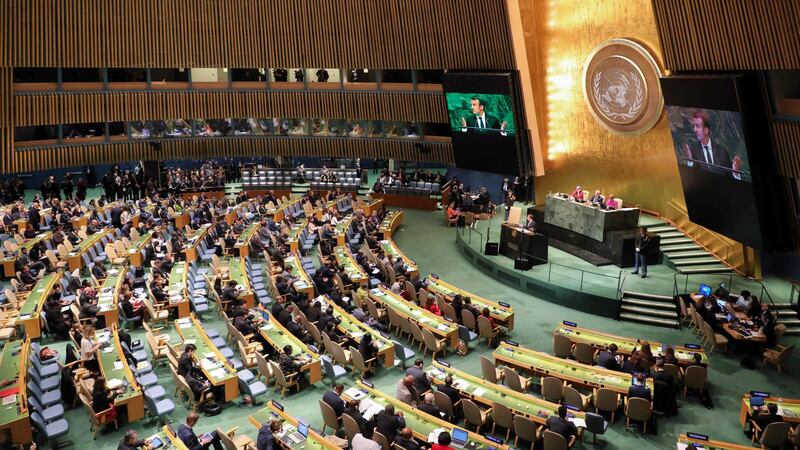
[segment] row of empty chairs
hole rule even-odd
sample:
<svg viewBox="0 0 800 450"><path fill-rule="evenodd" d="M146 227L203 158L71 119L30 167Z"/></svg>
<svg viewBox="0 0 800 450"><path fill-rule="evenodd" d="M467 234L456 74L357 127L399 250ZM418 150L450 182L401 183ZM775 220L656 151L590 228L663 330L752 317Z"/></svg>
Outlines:
<svg viewBox="0 0 800 450"><path fill-rule="evenodd" d="M428 196L439 193L439 187L438 183L432 183L412 182L407 186L398 186L392 185L383 187L384 192L388 194L418 196ZM421 185L424 187L416 187Z"/></svg>

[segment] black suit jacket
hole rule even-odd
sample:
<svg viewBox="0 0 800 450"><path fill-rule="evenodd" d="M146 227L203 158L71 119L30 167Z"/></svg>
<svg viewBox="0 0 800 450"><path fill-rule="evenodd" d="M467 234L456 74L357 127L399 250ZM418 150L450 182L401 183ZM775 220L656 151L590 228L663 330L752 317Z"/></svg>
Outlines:
<svg viewBox="0 0 800 450"><path fill-rule="evenodd" d="M405 427L405 421L402 417L388 413L384 411L380 411L374 418L376 430L385 436L388 442L393 442L396 435L397 431Z"/></svg>
<svg viewBox="0 0 800 450"><path fill-rule="evenodd" d="M323 396L323 401L330 406L335 412L337 416L341 416L344 411L345 407L345 403L338 394L332 391L326 391Z"/></svg>
<svg viewBox="0 0 800 450"><path fill-rule="evenodd" d="M456 403L461 399L459 391L451 386L439 385L437 387L437 391L441 392L448 396L455 408Z"/></svg>
<svg viewBox="0 0 800 450"><path fill-rule="evenodd" d="M34 229L38 230L40 226L41 218L39 211L35 208L30 208L29 210L29 214L28 221L34 228Z"/></svg>
<svg viewBox="0 0 800 450"><path fill-rule="evenodd" d="M397 436L394 441L394 445L395 444L407 450L419 450L422 448L417 441L413 437L409 439L405 439L405 438L401 436Z"/></svg>
<svg viewBox="0 0 800 450"><path fill-rule="evenodd" d="M650 391L647 387L643 386L635 385L631 385L628 392L628 398L642 398L651 401L652 399L652 395Z"/></svg>
<svg viewBox="0 0 800 450"><path fill-rule="evenodd" d="M432 416L439 418L441 418L440 411L438 407L435 406L437 405L424 403L419 405L418 404L418 409Z"/></svg>
<svg viewBox="0 0 800 450"><path fill-rule="evenodd" d="M713 141L711 142L714 166L705 164L706 159L700 143L699 141L692 144L690 148L692 157L695 161L695 164L700 164L705 168L710 171L724 175L731 175L731 172L720 170L717 166L728 168L732 168L732 162L727 149L719 143Z"/></svg>
<svg viewBox="0 0 800 450"><path fill-rule="evenodd" d="M484 127L487 129L478 129L478 120L476 115L472 114L468 115L465 119L468 128L467 129L468 132L485 133L500 133L501 124L497 117L491 115L487 113L485 115L485 122Z"/></svg>

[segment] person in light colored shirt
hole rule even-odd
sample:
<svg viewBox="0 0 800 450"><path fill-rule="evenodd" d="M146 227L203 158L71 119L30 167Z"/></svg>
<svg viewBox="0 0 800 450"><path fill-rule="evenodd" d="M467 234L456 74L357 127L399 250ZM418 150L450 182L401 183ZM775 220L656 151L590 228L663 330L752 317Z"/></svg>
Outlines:
<svg viewBox="0 0 800 450"><path fill-rule="evenodd" d="M357 433L353 438L351 442L351 450L380 450L382 449L381 445L376 442L372 440L373 430L367 426L361 433Z"/></svg>
<svg viewBox="0 0 800 450"><path fill-rule="evenodd" d="M743 290L734 305L735 309L743 311L749 311L752 304L752 299L751 294L748 290Z"/></svg>

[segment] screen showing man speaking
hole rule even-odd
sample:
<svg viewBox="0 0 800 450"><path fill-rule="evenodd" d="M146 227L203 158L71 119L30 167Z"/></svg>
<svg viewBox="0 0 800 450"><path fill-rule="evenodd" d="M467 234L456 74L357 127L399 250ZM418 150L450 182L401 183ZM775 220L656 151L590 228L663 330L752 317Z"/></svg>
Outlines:
<svg viewBox="0 0 800 450"><path fill-rule="evenodd" d="M505 137L514 136L515 132L512 108L510 95L477 93L446 93L446 99L450 122L453 133L469 133L498 134Z"/></svg>
<svg viewBox="0 0 800 450"><path fill-rule="evenodd" d="M751 182L747 153L744 140L741 114L739 112L667 105L666 108L669 119L672 136L679 164L742 181Z"/></svg>
<svg viewBox="0 0 800 450"><path fill-rule="evenodd" d="M754 189L754 173L751 169L752 154L748 154L748 143L753 141L748 133L747 120L740 103L740 95L736 77L724 75L687 75L661 78L668 120L689 219L693 222L735 240L755 248L761 247L761 230Z"/></svg>
<svg viewBox="0 0 800 450"><path fill-rule="evenodd" d="M518 137L513 94L513 79L510 73L474 73L450 72L445 75L444 82L445 96L452 136L456 165L462 168L512 175L518 173Z"/></svg>

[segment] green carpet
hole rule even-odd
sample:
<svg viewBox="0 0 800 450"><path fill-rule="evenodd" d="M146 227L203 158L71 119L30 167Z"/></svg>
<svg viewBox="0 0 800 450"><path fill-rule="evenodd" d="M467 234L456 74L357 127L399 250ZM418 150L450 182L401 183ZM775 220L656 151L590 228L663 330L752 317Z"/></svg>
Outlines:
<svg viewBox="0 0 800 450"><path fill-rule="evenodd" d="M513 339L530 348L550 352L552 348L551 332L562 319L576 322L581 326L622 335L679 344L697 341L688 331L661 328L604 319L571 310L510 288L483 273L462 259L455 245L455 229L443 226L441 212L425 212L405 210L405 224L395 235L396 243L406 254L417 262L423 275L432 272L449 282L487 298L512 304L517 316ZM752 389L768 391L778 396L800 398L800 388L798 384L797 355L793 358L788 371L779 377L772 367L761 370L747 370L741 367L738 359L715 353L710 358L709 384L715 407L711 411L699 405L695 397L678 401L682 406L677 417L659 420L659 435L653 436L625 430L622 414L601 439L608 441L607 449L661 449L674 448L676 436L688 430L710 435L714 439L746 444L750 442L742 433L737 420L741 395ZM132 428L147 436L156 430L155 422L146 420L131 424L122 424L119 431L106 431L99 433L96 440L92 440L85 410L80 406L65 414L70 426L70 433L64 438L73 442L73 448L115 448L125 429ZM322 421L317 402L328 387L327 381L290 395L282 402L288 412L307 420L316 428L321 428ZM224 429L239 427L239 432L255 438L256 430L245 419L254 409L232 402L227 405L221 415L212 418L202 417L195 430L202 432L217 426ZM483 343L463 358L448 354L447 360L458 362L458 369L480 375L479 356L491 354ZM373 380L377 388L392 395L402 372L398 369L389 370L381 369ZM653 267L651 279L644 280L656 289L672 292L672 277L661 267ZM173 393L174 386L167 366L161 365L156 371L170 398L174 398ZM177 410L171 415L175 426L186 417L184 402L176 402ZM225 329L214 313L206 315L204 321L224 334ZM593 282L586 285L586 289L617 289L600 283ZM566 256L553 251L552 259L577 264ZM65 343L46 342L53 347L63 351ZM270 390L266 398L259 399L262 403L266 400L279 397ZM499 240L499 230L492 229L493 240ZM133 332L134 339L143 338L143 332ZM354 381L349 377L342 380L348 385ZM176 332L172 328L171 335L176 338ZM591 447L587 440L584 448Z"/></svg>

